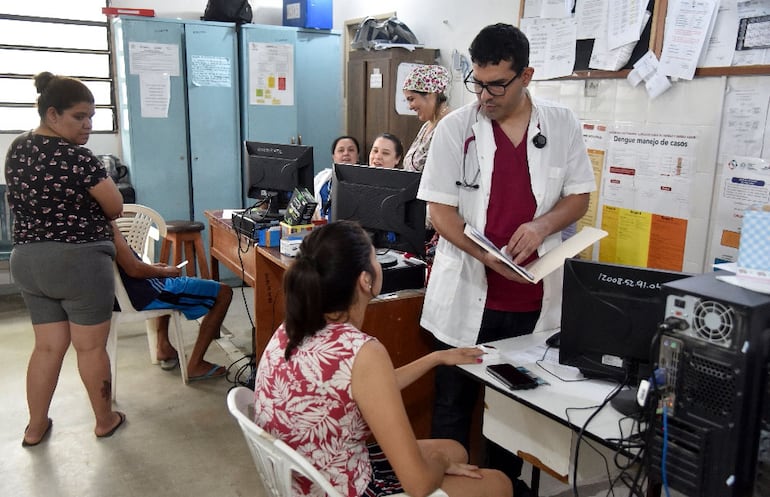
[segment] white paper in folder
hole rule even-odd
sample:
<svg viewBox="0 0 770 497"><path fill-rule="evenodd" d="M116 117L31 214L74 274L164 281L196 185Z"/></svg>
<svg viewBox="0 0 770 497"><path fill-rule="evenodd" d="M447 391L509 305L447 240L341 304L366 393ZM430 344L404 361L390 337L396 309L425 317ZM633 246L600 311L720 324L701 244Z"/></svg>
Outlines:
<svg viewBox="0 0 770 497"><path fill-rule="evenodd" d="M526 266L515 264L507 253L496 247L484 234L470 225L466 225L464 231L468 237L491 254L503 262L529 282L536 283L555 270L563 266L564 260L575 255L608 235L606 231L588 226L584 227L581 231L566 240L560 245Z"/></svg>

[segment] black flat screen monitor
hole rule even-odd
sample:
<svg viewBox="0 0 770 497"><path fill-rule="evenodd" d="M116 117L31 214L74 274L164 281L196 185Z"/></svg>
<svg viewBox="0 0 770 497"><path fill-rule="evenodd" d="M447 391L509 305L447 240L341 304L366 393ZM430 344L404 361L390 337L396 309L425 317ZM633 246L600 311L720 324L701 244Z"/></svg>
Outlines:
<svg viewBox="0 0 770 497"><path fill-rule="evenodd" d="M425 237L426 207L425 202L416 198L421 176L420 172L356 165L334 164L331 192L331 210L332 220L349 220L356 221L372 235L375 247L395 249L421 256L425 255Z"/></svg>
<svg viewBox="0 0 770 497"><path fill-rule="evenodd" d="M313 160L313 147L310 146L244 141L244 167L245 175L244 182L246 197L260 201L266 201L264 206L271 215L277 216L280 210L286 208L289 199L295 188L307 188L312 194L313 190L314 167Z"/></svg>
<svg viewBox="0 0 770 497"><path fill-rule="evenodd" d="M647 378L652 371L651 346L659 325L665 318L665 297L660 290L662 284L690 276L686 273L629 266L617 265L577 259L566 259L564 268L559 362L579 368L585 377L613 380L635 386L640 379Z"/></svg>

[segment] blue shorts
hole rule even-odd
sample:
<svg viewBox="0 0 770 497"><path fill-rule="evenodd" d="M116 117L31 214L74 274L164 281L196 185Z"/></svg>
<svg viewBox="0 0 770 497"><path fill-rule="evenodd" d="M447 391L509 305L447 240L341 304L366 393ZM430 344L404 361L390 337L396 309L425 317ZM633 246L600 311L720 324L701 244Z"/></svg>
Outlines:
<svg viewBox="0 0 770 497"><path fill-rule="evenodd" d="M213 306L221 287L220 283L212 280L193 278L184 276L173 278L167 278L160 295L147 306L143 310L158 309L173 309L181 311L187 319L196 319L207 314Z"/></svg>

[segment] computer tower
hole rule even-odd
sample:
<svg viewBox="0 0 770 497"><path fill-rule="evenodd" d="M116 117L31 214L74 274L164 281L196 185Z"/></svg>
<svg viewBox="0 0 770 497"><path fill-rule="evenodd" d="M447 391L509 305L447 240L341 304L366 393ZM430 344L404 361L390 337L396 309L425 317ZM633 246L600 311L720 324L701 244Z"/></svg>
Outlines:
<svg viewBox="0 0 770 497"><path fill-rule="evenodd" d="M666 374L656 376L665 379L657 388L657 404L650 410L648 440L651 482L663 482L662 459L666 459L666 479L669 487L691 497L756 497L770 495L768 471L770 435L768 409L768 327L770 323L770 296L750 291L719 280L717 276L724 273L710 273L667 283L662 287L666 300L664 328L660 336L657 366Z"/></svg>

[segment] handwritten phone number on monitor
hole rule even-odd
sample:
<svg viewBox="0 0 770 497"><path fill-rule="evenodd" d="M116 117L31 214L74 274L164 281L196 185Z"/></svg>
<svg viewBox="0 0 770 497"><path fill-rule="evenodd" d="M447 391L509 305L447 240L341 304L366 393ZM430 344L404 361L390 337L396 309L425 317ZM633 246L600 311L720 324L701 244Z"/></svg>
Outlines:
<svg viewBox="0 0 770 497"><path fill-rule="evenodd" d="M625 287L632 288L658 290L662 287L658 282L649 282L642 280L637 280L609 275L603 273L599 273L598 278L600 282L614 284Z"/></svg>

